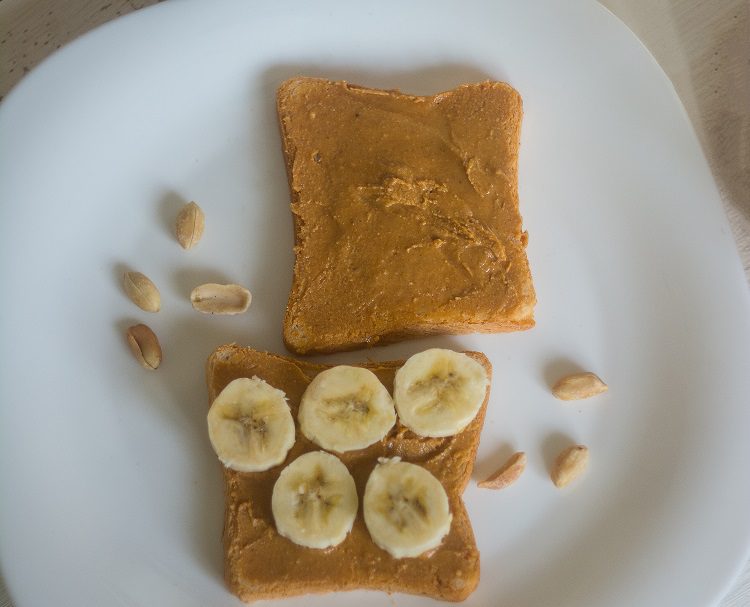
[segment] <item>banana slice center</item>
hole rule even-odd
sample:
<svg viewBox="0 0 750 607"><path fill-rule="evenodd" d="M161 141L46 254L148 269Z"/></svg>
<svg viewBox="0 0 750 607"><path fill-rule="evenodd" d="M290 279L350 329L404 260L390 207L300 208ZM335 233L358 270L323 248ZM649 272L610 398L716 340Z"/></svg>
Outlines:
<svg viewBox="0 0 750 607"><path fill-rule="evenodd" d="M381 510L381 514L387 517L396 528L401 532L408 528L415 529L417 526L422 527L428 524L429 518L424 491L418 493L414 492L413 487L404 486L403 491L389 492L389 504L386 504Z"/></svg>
<svg viewBox="0 0 750 607"><path fill-rule="evenodd" d="M250 415L243 415L238 418L234 419L227 417L228 422L237 426L238 430L241 435L241 439L249 450L257 450L262 452L265 450L269 433L268 420Z"/></svg>
<svg viewBox="0 0 750 607"><path fill-rule="evenodd" d="M415 408L415 412L420 415L429 415L431 412L454 408L466 386L466 378L457 374L456 372L451 371L447 373L437 372L426 378L415 382L408 391L411 396L420 402Z"/></svg>
<svg viewBox="0 0 750 607"><path fill-rule="evenodd" d="M252 416L243 416L235 420L228 419L232 422L239 424L244 432L249 435L256 434L265 434L267 431L267 425L265 420L256 418Z"/></svg>
<svg viewBox="0 0 750 607"><path fill-rule="evenodd" d="M322 470L318 469L314 478L310 480L303 480L299 485L295 503L294 515L297 519L311 521L309 520L321 521L324 525L328 524L329 516L342 501L342 494L331 487Z"/></svg>
<svg viewBox="0 0 750 607"><path fill-rule="evenodd" d="M362 392L355 394L342 396L338 398L328 399L323 402L323 406L325 410L324 414L332 423L349 423L352 419L352 415L361 419L365 417L370 413L371 409L369 402L372 398L371 394Z"/></svg>

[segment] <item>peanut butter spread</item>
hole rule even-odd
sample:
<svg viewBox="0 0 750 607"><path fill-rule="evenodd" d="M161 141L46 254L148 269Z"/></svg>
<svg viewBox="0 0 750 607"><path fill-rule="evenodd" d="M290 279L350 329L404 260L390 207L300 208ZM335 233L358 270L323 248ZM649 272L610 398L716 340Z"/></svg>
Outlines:
<svg viewBox="0 0 750 607"><path fill-rule="evenodd" d="M472 471L487 404L486 398L482 408L470 425L457 435L444 438L421 438L398 423L383 440L365 449L337 454L355 479L360 505L352 531L340 545L322 550L302 547L279 535L275 528L271 507L273 485L284 467L304 453L320 449L297 429L295 443L283 464L264 472L240 473L224 468L227 505L224 534L227 582L233 591L245 600L280 597L303 593L366 588L421 594L458 601L475 589L479 576L479 557L469 519L461 497ZM447 493L453 518L450 531L438 548L418 558L395 559L374 544L364 523L361 502L366 482L379 457L395 457L423 466L439 479ZM295 421L303 392L314 376L327 367L234 346L223 346L210 358L208 368L209 394L211 401L231 381L239 377L256 375L286 393ZM402 362L366 364L392 393L394 374ZM467 353L477 360L490 369L488 360L479 353Z"/></svg>
<svg viewBox="0 0 750 607"><path fill-rule="evenodd" d="M520 95L507 84L490 82L468 85L431 97L416 97L395 92L359 88L345 83L302 78L286 82L279 93L279 110L285 142L297 238L294 282L287 312L286 339L299 352L308 341L313 349L326 340L353 346L414 332L458 332L462 325L468 330L524 328L533 324L534 293L525 253L526 239L518 209L517 165L521 110Z"/></svg>

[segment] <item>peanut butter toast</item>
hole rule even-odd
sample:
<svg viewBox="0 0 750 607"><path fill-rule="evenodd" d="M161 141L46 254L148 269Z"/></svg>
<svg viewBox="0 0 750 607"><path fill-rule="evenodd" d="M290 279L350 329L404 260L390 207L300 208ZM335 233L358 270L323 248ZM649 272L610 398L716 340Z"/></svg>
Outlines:
<svg viewBox="0 0 750 607"><path fill-rule="evenodd" d="M296 440L282 463L260 472L240 472L224 467L226 506L223 537L225 552L225 577L230 590L244 601L288 597L301 594L366 589L415 594L451 601L462 601L475 589L479 580L479 555L470 522L461 497L472 472L490 391L488 384L481 408L471 422L457 434L441 438L420 437L397 421L384 438L365 448L337 454L353 477L360 503L351 531L340 544L324 549L307 548L289 540L277 531L272 510L272 492L282 470L305 454L320 450L300 430L298 415L302 395L315 376L330 367L227 344L217 349L207 361L207 381L211 403L230 382L245 377L264 382L284 392L295 423ZM449 530L438 547L418 557L395 558L374 543L364 520L361 503L368 478L380 459L394 457L421 466L439 480L446 492L452 517ZM357 364L373 372L389 392L393 394L393 380L403 361ZM492 366L482 353L467 352L468 356L482 365L490 378Z"/></svg>
<svg viewBox="0 0 750 607"><path fill-rule="evenodd" d="M352 85L346 82L302 77L285 81L278 90L277 105L290 190L295 236L294 276L284 322L285 345L297 354L346 350L428 334L513 331L533 327L535 295L526 254L527 237L518 208L518 153L522 112L521 96L508 84L493 81L464 85L437 95L422 97Z"/></svg>

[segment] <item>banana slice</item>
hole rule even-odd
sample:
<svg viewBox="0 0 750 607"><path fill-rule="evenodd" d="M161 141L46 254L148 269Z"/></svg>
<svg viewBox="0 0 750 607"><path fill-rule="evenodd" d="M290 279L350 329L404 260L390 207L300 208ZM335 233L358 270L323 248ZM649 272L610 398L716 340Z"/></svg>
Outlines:
<svg viewBox="0 0 750 607"><path fill-rule="evenodd" d="M446 437L460 432L474 419L484 400L489 380L486 370L482 365L465 354L449 350L435 348L411 356L394 376L394 402L401 422L418 435L429 437Z"/></svg>
<svg viewBox="0 0 750 607"><path fill-rule="evenodd" d="M321 549L336 545L342 542L351 529L358 509L358 498L354 480L345 465L335 456L322 451L305 453L284 468L274 486L272 494L272 513L279 533L298 545Z"/></svg>
<svg viewBox="0 0 750 607"><path fill-rule="evenodd" d="M221 461L226 467L243 472L263 471L283 462L295 439L295 427L284 392L273 387L258 377L235 379L224 388L211 405L207 418L210 442Z"/></svg>
<svg viewBox="0 0 750 607"><path fill-rule="evenodd" d="M363 501L364 520L374 543L396 558L415 557L438 546L450 529L452 518L446 493L440 482L427 470L414 464L403 462L398 457L390 459L381 458L367 481Z"/></svg>
<svg viewBox="0 0 750 607"><path fill-rule="evenodd" d="M322 371L313 379L302 396L298 417L302 433L310 440L325 449L340 452L364 448L383 438L396 422L396 415L393 402L387 390L374 373L364 368L341 365Z"/></svg>

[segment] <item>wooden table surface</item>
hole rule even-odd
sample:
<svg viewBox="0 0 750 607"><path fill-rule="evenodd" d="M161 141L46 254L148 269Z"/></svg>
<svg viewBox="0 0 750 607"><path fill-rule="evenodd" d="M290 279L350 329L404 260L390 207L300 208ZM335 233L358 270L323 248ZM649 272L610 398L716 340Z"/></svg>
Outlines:
<svg viewBox="0 0 750 607"><path fill-rule="evenodd" d="M746 274L750 280L750 2L746 0L600 0L602 4L623 20L650 50L672 81L694 126L722 196ZM157 2L157 0L0 0L0 99L33 67L57 48L98 25ZM746 607L750 605L750 561L721 603L721 607ZM0 607L8 607L10 602L0 580Z"/></svg>

